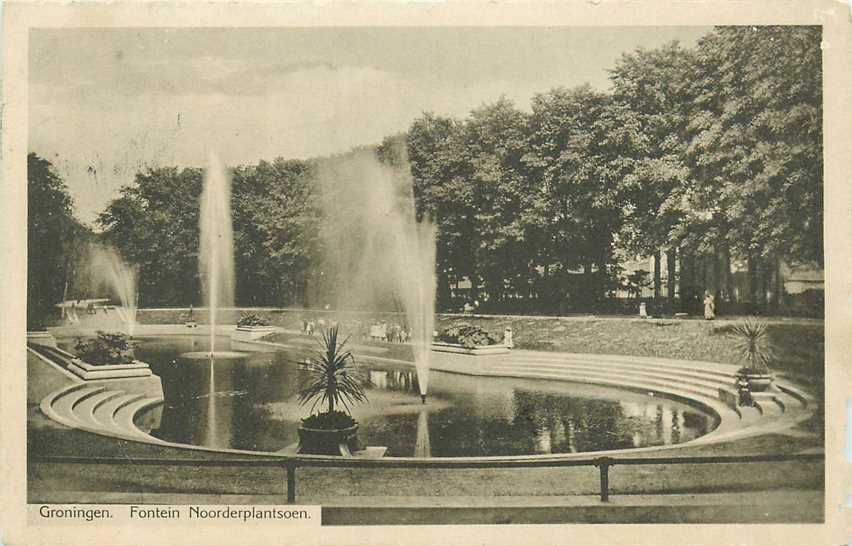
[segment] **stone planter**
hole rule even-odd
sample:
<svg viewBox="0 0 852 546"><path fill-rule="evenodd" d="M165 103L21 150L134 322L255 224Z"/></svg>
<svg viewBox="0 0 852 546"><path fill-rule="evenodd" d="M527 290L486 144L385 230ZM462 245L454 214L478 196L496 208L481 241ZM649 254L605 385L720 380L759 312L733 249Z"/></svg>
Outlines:
<svg viewBox="0 0 852 546"><path fill-rule="evenodd" d="M27 331L27 343L56 348L57 346L57 342L54 336L49 331Z"/></svg>
<svg viewBox="0 0 852 546"><path fill-rule="evenodd" d="M231 336L232 340L239 341L252 341L260 339L277 331L274 326L238 326Z"/></svg>
<svg viewBox="0 0 852 546"><path fill-rule="evenodd" d="M774 380L774 376L770 373L760 374L762 373L747 373L743 375L747 381L751 392L764 392L770 388Z"/></svg>
<svg viewBox="0 0 852 546"><path fill-rule="evenodd" d="M471 349L460 344L456 344L441 342L433 342L431 346L431 350L438 352L444 352L469 355L484 355L505 354L510 352L510 348L504 344L500 344L484 346L476 346Z"/></svg>
<svg viewBox="0 0 852 546"><path fill-rule="evenodd" d="M114 365L91 365L75 357L68 366L68 370L83 379L88 380L121 379L152 376L152 373L148 364L140 361L134 361L134 363Z"/></svg>
<svg viewBox="0 0 852 546"><path fill-rule="evenodd" d="M303 454L311 454L345 456L351 456L352 451L358 451L361 447L357 438L358 424L344 429L316 429L300 426L298 430L299 444L297 452Z"/></svg>

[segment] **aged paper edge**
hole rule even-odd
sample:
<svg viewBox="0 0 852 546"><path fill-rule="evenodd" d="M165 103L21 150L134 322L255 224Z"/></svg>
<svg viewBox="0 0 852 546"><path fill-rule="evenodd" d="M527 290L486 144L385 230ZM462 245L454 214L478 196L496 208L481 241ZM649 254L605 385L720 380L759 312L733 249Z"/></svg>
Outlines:
<svg viewBox="0 0 852 546"><path fill-rule="evenodd" d="M201 2L49 4L17 1L4 5L2 137L3 181L0 191L4 237L0 237L0 367L0 452L2 456L2 508L0 512L0 542L14 546L45 544L131 545L148 544L527 544L759 544L846 544L852 535L846 499L852 492L849 466L844 457L846 430L846 402L852 383L848 354L852 354L852 251L852 174L848 155L852 149L852 71L850 67L852 12L846 3L835 1L739 1L668 2L652 0L631 2L603 1L598 2L540 3L364 3L344 4ZM826 524L819 525L512 525L325 528L305 530L283 527L273 531L243 526L238 531L222 525L167 526L146 523L119 529L109 526L27 527L26 520L25 350L26 238L26 192L28 32L29 28L82 27L455 26L570 26L709 25L714 24L806 24L824 26L824 106L826 302Z"/></svg>

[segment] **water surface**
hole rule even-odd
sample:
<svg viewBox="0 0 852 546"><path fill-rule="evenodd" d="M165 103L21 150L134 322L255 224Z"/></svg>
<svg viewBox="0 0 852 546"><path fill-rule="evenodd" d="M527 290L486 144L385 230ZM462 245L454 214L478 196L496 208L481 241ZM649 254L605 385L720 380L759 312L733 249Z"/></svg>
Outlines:
<svg viewBox="0 0 852 546"><path fill-rule="evenodd" d="M581 452L683 443L707 433L714 425L714 418L690 406L669 400L615 389L555 381L476 377L430 371L429 404L421 405L415 368L359 363L359 369L365 379L370 403L354 407L352 413L360 424L359 437L364 445L387 446L387 456L465 456L518 455ZM144 425L152 427L152 434L165 440L214 447L269 451L277 451L296 443L299 421L310 414L310 406L300 406L295 398L304 372L298 364L308 354L296 352L236 353L211 361L196 354L187 359L182 354L210 350L206 337L187 337L145 340L137 349L137 357L151 364L155 372L162 377L166 404L140 417ZM229 339L218 338L216 348L228 349Z"/></svg>

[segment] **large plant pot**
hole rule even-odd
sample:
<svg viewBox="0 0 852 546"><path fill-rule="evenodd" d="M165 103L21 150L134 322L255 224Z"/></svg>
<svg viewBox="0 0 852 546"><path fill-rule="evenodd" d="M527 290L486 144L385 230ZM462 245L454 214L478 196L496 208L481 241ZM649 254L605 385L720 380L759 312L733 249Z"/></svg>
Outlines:
<svg viewBox="0 0 852 546"><path fill-rule="evenodd" d="M758 373L747 373L743 375L747 381L751 392L764 392L770 388L774 380L774 376L768 373L764 374Z"/></svg>
<svg viewBox="0 0 852 546"><path fill-rule="evenodd" d="M346 456L351 455L351 451L357 451L361 447L357 439L358 423L353 426L342 429L316 429L300 426L298 430L299 440L298 453L311 454Z"/></svg>

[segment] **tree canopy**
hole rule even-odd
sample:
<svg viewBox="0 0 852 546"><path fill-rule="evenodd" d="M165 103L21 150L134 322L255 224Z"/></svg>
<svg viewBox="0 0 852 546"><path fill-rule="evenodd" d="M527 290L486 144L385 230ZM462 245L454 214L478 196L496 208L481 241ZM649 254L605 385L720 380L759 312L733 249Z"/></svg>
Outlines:
<svg viewBox="0 0 852 546"><path fill-rule="evenodd" d="M358 245L341 246L339 237L354 236L370 209L346 192L347 184L375 182L353 179L344 158L367 154L411 178L417 216L436 224L439 309L457 306L453 293L497 309L598 309L620 286L634 292L644 278L639 272L624 273L622 266L636 256L655 256L654 294L661 294L661 254L669 262L669 303L695 301L695 290L712 289L731 302L734 264L748 264L750 293L742 297L758 302L769 290L778 296L778 263L822 265L822 77L819 27L717 27L689 49L675 43L623 53L610 71L611 89L604 91L587 86L541 90L525 110L504 97L476 108L460 119L424 111L404 132L341 156L303 160L276 159L232 168L238 305L311 304L311 287L338 281L323 255L351 251L351 260L358 260ZM100 216L103 237L139 268L141 304L186 304L198 297L198 206L203 170L162 166L141 171ZM31 240L55 239L71 228L71 205L60 179L37 156L30 156L31 209L39 220L31 229ZM329 235L327 214L352 227ZM340 183L329 193L328 180Z"/></svg>

